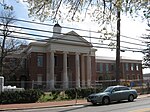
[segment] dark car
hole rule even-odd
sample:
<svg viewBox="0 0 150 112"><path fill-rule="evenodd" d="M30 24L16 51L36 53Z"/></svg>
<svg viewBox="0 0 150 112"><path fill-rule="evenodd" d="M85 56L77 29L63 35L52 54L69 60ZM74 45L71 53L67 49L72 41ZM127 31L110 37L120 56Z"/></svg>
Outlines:
<svg viewBox="0 0 150 112"><path fill-rule="evenodd" d="M92 94L87 97L87 101L90 102L94 105L98 104L99 103L105 104L109 104L110 102L115 101L127 100L131 102L135 100L133 99L136 99L138 95L136 90L134 89L132 89L128 87L119 85L120 86L111 86L107 88L105 88L107 89L103 91L105 92Z"/></svg>

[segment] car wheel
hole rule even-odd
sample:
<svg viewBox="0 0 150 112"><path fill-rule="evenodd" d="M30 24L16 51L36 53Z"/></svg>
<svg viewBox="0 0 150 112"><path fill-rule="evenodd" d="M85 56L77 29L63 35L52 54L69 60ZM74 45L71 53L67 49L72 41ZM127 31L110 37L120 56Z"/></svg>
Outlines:
<svg viewBox="0 0 150 112"><path fill-rule="evenodd" d="M130 102L132 102L134 100L134 96L133 95L129 95L128 100Z"/></svg>
<svg viewBox="0 0 150 112"><path fill-rule="evenodd" d="M105 106L106 105L110 103L110 101L109 97L104 97L102 102Z"/></svg>

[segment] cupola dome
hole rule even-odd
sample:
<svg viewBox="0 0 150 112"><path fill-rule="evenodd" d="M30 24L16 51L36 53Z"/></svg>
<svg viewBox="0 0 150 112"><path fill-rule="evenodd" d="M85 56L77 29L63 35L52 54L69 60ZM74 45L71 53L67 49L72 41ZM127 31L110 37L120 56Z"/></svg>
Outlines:
<svg viewBox="0 0 150 112"><path fill-rule="evenodd" d="M53 28L53 37L59 37L61 34L61 29L62 27L57 23L56 23Z"/></svg>

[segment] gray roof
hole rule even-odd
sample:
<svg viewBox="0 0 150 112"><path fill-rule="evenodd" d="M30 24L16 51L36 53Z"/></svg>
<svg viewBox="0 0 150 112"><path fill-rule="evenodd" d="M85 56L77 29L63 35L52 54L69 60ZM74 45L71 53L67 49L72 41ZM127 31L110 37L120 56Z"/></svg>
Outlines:
<svg viewBox="0 0 150 112"><path fill-rule="evenodd" d="M150 73L145 73L147 74L143 74L144 77L150 77Z"/></svg>

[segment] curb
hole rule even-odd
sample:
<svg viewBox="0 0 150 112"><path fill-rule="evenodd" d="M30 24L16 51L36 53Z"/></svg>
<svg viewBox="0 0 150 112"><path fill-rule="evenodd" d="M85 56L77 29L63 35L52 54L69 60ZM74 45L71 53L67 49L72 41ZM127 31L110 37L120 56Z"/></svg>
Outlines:
<svg viewBox="0 0 150 112"><path fill-rule="evenodd" d="M42 108L40 109L45 108L50 108L61 107L74 106L78 105L82 105L86 106L88 103L89 105L89 103L85 101L86 102L80 103L74 103L66 104L58 105L60 104L56 105L51 105L47 106L49 105L44 106L40 106L40 105L36 107L37 106L33 107L26 107L20 108L22 107L18 108L10 108L12 107L8 108L0 109L0 111L5 111L18 110L32 109L38 109ZM145 94L147 95L140 95L136 98L139 99L149 97L150 97L150 94Z"/></svg>
<svg viewBox="0 0 150 112"><path fill-rule="evenodd" d="M81 104L72 104L60 105L46 106L40 106L34 107L20 108L12 108L0 109L0 111L5 111L18 110L24 110L28 109L26 110L31 109L36 109L49 108L62 107L72 106L79 105L84 105L80 103Z"/></svg>

